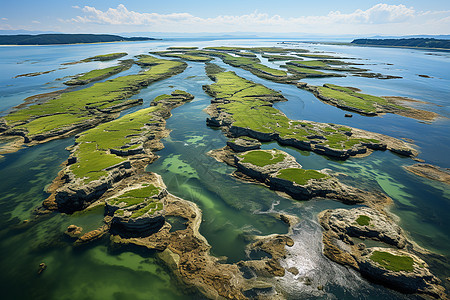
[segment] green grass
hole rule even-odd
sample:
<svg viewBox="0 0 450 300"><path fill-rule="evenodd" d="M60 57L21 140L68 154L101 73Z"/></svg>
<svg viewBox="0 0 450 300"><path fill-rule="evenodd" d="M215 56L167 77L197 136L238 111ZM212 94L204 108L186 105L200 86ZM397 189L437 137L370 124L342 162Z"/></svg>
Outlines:
<svg viewBox="0 0 450 300"><path fill-rule="evenodd" d="M59 129L64 126L68 126L72 125L81 124L86 120L90 118L89 116L84 116L81 114L56 114L54 115L46 116L35 119L24 125L17 126L17 128L23 128L27 130L29 135L35 135L43 133L52 131L56 129Z"/></svg>
<svg viewBox="0 0 450 300"><path fill-rule="evenodd" d="M110 68L99 69L93 70L83 74L83 75L76 78L76 80L85 81L90 80L88 81L93 81L108 77L121 72L130 68L132 64L118 64L120 65L109 67Z"/></svg>
<svg viewBox="0 0 450 300"><path fill-rule="evenodd" d="M305 53L306 54L301 53L303 54L298 54L296 55L309 58L324 59L341 59L341 57L332 56L328 55L315 54L311 54Z"/></svg>
<svg viewBox="0 0 450 300"><path fill-rule="evenodd" d="M184 60L198 62L208 62L212 60L212 59L213 58L200 55L189 54L181 53L176 53L158 52L153 52L156 54L161 55L159 56L170 57L179 58Z"/></svg>
<svg viewBox="0 0 450 300"><path fill-rule="evenodd" d="M161 95L160 95L155 98L152 102L158 102L162 100L170 98L172 96L165 94Z"/></svg>
<svg viewBox="0 0 450 300"><path fill-rule="evenodd" d="M173 47L169 47L166 49L171 50L193 50L198 49L198 47L194 47L182 46L175 46Z"/></svg>
<svg viewBox="0 0 450 300"><path fill-rule="evenodd" d="M360 225L361 226L368 226L370 223L371 218L365 215L361 215L356 219L356 223Z"/></svg>
<svg viewBox="0 0 450 300"><path fill-rule="evenodd" d="M64 93L58 97L38 105L32 105L26 108L15 111L7 115L5 119L10 126L18 126L28 131L28 135L46 132L67 127L75 123L79 123L89 118L94 117L100 113L94 109L99 108L105 109L123 102L132 95L138 93L140 89L150 84L151 82L175 75L179 73L185 69L186 64L182 62L169 60L159 59L149 56L140 56L138 63L144 66L150 66L149 69L138 74L119 77L108 81L97 83L90 87L75 91Z"/></svg>
<svg viewBox="0 0 450 300"><path fill-rule="evenodd" d="M112 60L126 56L128 54L124 52L120 52L122 53L113 53L95 56L82 60L86 62L93 61L105 61Z"/></svg>
<svg viewBox="0 0 450 300"><path fill-rule="evenodd" d="M161 189L157 187L152 184L150 184L145 187L128 191L116 198L111 200L110 201L115 204L123 203L125 204L123 208L133 206L141 203L154 196L158 195Z"/></svg>
<svg viewBox="0 0 450 300"><path fill-rule="evenodd" d="M300 58L292 56L284 55L275 55L263 54L262 57L266 58L270 61L289 61L298 59Z"/></svg>
<svg viewBox="0 0 450 300"><path fill-rule="evenodd" d="M330 98L337 100L339 104L347 106L361 110L367 113L375 113L376 109L375 105L377 102L375 101L371 101L367 99L357 97L354 95L346 92L325 87L318 87L319 94L325 97Z"/></svg>
<svg viewBox="0 0 450 300"><path fill-rule="evenodd" d="M276 150L274 154L270 151L262 150L254 150L238 156L243 159L239 162L244 163L248 163L252 164L256 166L263 167L267 165L270 165L275 164L281 162L285 159L286 156L282 151Z"/></svg>
<svg viewBox="0 0 450 300"><path fill-rule="evenodd" d="M395 272L404 271L410 272L414 270L414 265L413 267L414 262L412 258L408 256L398 256L391 254L387 252L378 251L374 251L370 257L371 260L380 264L384 268Z"/></svg>
<svg viewBox="0 0 450 300"><path fill-rule="evenodd" d="M337 105L341 106L345 106L360 110L366 113L377 113L377 108L380 109L384 108L407 109L401 106L389 103L385 98L379 97L358 92L353 88L346 87L342 87L337 85L330 84L326 84L321 87L316 87L320 97L321 96L334 99Z"/></svg>
<svg viewBox="0 0 450 300"><path fill-rule="evenodd" d="M289 72L300 74L309 75L314 75L329 76L333 76L332 74L326 73L309 68L301 67L294 65L289 65L290 64L286 65L286 69L287 68Z"/></svg>
<svg viewBox="0 0 450 300"><path fill-rule="evenodd" d="M205 54L214 57L220 57L225 63L235 67L238 67L249 71L258 76L262 76L267 75L265 76L282 77L286 77L287 75L286 71L276 69L263 65L257 57L252 57L244 56L246 57L238 56L238 57L222 52L209 51L205 51Z"/></svg>
<svg viewBox="0 0 450 300"><path fill-rule="evenodd" d="M316 180L329 178L330 176L327 175L322 173L315 170L307 170L296 168L290 168L286 169L283 169L279 171L277 176L275 177L291 181L299 185L305 185L307 184L309 180L314 179Z"/></svg>
<svg viewBox="0 0 450 300"><path fill-rule="evenodd" d="M310 67L317 68L327 68L330 66L319 60L313 60L311 61L293 61L290 63L294 63L300 66Z"/></svg>

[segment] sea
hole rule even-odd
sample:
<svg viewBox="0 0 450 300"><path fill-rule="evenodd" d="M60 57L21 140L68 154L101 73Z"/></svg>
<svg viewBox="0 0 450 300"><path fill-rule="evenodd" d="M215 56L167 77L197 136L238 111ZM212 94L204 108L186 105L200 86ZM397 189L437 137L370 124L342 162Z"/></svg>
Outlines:
<svg viewBox="0 0 450 300"><path fill-rule="evenodd" d="M299 269L297 276L289 273L272 281L287 299L411 299L411 295L404 295L368 281L353 270L334 263L322 254L321 230L316 214L326 209L352 207L327 199L296 201L284 198L263 186L239 181L230 176L234 169L206 155L211 150L224 147L227 139L221 131L207 126L205 110L212 98L203 92L202 86L213 83L205 74L204 63L189 62L185 72L152 84L133 97L143 99L144 103L120 113L124 115L148 106L155 97L180 88L196 96L193 101L173 110L166 124L172 133L162 141L165 147L156 153L161 157L146 168L161 175L170 193L196 203L204 213L200 230L211 246L211 254L228 263L260 258L266 254L246 250L253 235L286 234L289 228L275 216L281 212L298 216L300 221L294 228L291 235L295 242L281 265ZM302 80L315 86L329 83L360 88L365 93L380 96L402 96L421 101L413 103L414 107L435 112L441 116L434 121L426 122L391 114L374 117L361 116L354 113L352 118L345 118L345 111L321 102L310 93L291 85L272 82L258 77L243 69L231 67L216 58L215 63L245 78L281 92L289 100L274 105L291 119L341 124L388 135L413 143L420 152L418 157L427 163L450 169L450 52L399 48L364 47L271 39L212 39L176 39L140 42L37 46L0 46L0 116L4 116L28 97L65 88L63 81L77 74L114 65L118 61L64 64L96 55L118 52L128 52L123 59L176 46L208 47L213 46L276 47L300 48L321 54L343 57L373 72L402 77L386 80L353 76ZM48 195L45 190L60 170L69 153L66 148L74 144L74 137L69 137L7 154L0 158L0 287L3 299L166 299L203 299L202 295L182 285L152 251L135 247L119 247L111 243L108 235L87 245L74 247L63 233L70 224L81 226L85 232L101 226L104 213L102 208L71 214L53 213L24 226L33 211ZM263 143L262 149L278 148L289 153L306 169L329 169L340 174L347 184L365 188L381 190L394 200L391 210L411 240L434 254L436 258L428 262L433 273L446 283L450 273L450 189L446 184L413 175L402 168L417 162L387 151L377 151L369 156L342 161L273 143ZM259 56L263 64L280 69L283 62L271 62ZM136 65L114 77L137 73L141 69ZM35 77L14 77L21 74L52 71ZM43 261L48 268L38 276L38 267Z"/></svg>

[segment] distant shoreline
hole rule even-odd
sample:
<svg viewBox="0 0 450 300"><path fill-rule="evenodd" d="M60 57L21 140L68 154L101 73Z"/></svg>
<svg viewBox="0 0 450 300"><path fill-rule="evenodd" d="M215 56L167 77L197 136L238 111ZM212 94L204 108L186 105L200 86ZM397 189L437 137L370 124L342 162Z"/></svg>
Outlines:
<svg viewBox="0 0 450 300"><path fill-rule="evenodd" d="M450 52L450 49L440 48L431 48L423 47L403 46L383 45L367 45L357 44L346 42L324 42L314 41L311 41L307 42L301 42L304 43L310 43L317 44L332 45L347 46L364 47L368 47L389 48L409 49L420 50L428 50L437 51Z"/></svg>
<svg viewBox="0 0 450 300"><path fill-rule="evenodd" d="M123 37L118 35L102 34L40 34L38 35L0 35L0 45L5 46L31 46L56 45L89 44L119 42L150 41L159 39L146 37Z"/></svg>
<svg viewBox="0 0 450 300"><path fill-rule="evenodd" d="M143 41L118 41L102 42L82 43L76 43L56 44L40 44L26 45L6 44L0 44L0 47L21 47L40 46L58 46L77 45L84 45L89 44L87 45L98 44L104 44L117 43L142 42L157 41L161 41L164 39L158 39L154 38L156 39L151 39Z"/></svg>

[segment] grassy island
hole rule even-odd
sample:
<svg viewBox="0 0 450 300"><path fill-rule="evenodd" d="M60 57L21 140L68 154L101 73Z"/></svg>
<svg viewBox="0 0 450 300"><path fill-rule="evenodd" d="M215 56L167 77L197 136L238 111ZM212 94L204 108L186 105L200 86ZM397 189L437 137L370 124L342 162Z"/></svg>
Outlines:
<svg viewBox="0 0 450 300"><path fill-rule="evenodd" d="M312 92L319 99L324 102L346 110L358 112L359 113L365 115L373 116L385 113L392 113L414 118L425 120L432 120L437 117L437 114L401 105L400 105L402 98L398 99L398 97L379 97L362 93L361 93L359 89L350 87L344 87L332 84L325 84L322 86L315 86L303 85L298 87L304 88Z"/></svg>
<svg viewBox="0 0 450 300"><path fill-rule="evenodd" d="M92 82L104 79L121 72L129 69L133 65L134 61L132 60L126 60L121 62L116 66L114 66L102 69L96 69L85 73L71 80L64 82L64 84L69 85L83 85Z"/></svg>

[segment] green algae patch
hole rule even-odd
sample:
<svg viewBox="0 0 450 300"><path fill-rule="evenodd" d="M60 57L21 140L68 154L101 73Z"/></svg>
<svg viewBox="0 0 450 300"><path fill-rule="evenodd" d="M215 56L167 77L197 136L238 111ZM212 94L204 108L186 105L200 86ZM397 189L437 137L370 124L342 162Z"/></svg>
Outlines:
<svg viewBox="0 0 450 300"><path fill-rule="evenodd" d="M361 226L368 226L370 223L371 218L365 215L361 215L356 219L356 223L360 225Z"/></svg>
<svg viewBox="0 0 450 300"><path fill-rule="evenodd" d="M19 128L25 131L27 136L32 136L37 133L41 134L50 132L50 131L63 133L72 130L78 123L82 128L90 127L102 121L105 121L111 118L111 114L124 109L130 106L137 105L139 101L129 102L126 99L139 92L140 89L148 85L152 82L166 78L182 72L187 67L184 62L161 59L145 55L140 57L138 63L149 68L135 75L124 76L103 82L97 83L90 87L75 91L67 92L42 104L34 105L12 112L4 118L11 129L20 126ZM51 127L45 120L51 118ZM92 125L86 122L92 120ZM54 117L59 114L62 118ZM39 118L47 118L42 120Z"/></svg>
<svg viewBox="0 0 450 300"><path fill-rule="evenodd" d="M279 171L276 177L279 178L291 181L299 185L305 185L307 184L309 180L313 179L317 180L329 178L330 176L322 173L315 170L308 170L296 168L290 168L286 169L283 169Z"/></svg>
<svg viewBox="0 0 450 300"><path fill-rule="evenodd" d="M408 256L399 256L386 252L378 251L374 251L370 257L371 260L380 264L384 268L391 271L398 272L403 271L410 272L414 270L414 262L412 258Z"/></svg>
<svg viewBox="0 0 450 300"><path fill-rule="evenodd" d="M241 163L248 163L252 164L256 166L263 167L267 165L270 165L275 164L281 162L285 159L286 155L282 152L281 151L277 151L274 153L262 150L254 150L238 156L242 158Z"/></svg>

